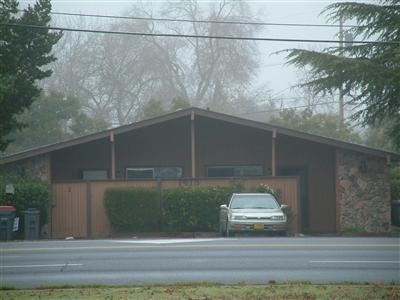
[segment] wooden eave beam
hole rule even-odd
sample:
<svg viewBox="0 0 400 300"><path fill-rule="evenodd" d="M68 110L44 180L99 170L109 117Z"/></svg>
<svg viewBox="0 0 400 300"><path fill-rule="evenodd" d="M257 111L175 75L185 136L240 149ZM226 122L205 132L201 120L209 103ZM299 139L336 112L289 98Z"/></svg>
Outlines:
<svg viewBox="0 0 400 300"><path fill-rule="evenodd" d="M194 178L196 177L196 160L195 141L195 114L193 110L191 113L191 177Z"/></svg>
<svg viewBox="0 0 400 300"><path fill-rule="evenodd" d="M272 175L274 178L277 174L276 169L276 141L277 133L275 127L272 132L271 153L272 153L271 162Z"/></svg>

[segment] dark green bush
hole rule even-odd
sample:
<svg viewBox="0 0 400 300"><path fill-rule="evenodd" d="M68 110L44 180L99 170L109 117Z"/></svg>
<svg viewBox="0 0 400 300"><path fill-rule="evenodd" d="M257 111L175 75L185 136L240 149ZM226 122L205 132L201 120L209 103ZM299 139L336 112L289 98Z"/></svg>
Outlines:
<svg viewBox="0 0 400 300"><path fill-rule="evenodd" d="M202 188L184 187L181 188L165 190L163 197L163 226L165 230L174 232L185 231L189 232L196 231L214 231L218 230L219 218L219 206L228 203L233 191L233 188L218 188L212 187Z"/></svg>
<svg viewBox="0 0 400 300"><path fill-rule="evenodd" d="M134 231L138 232L151 231L159 230L160 216L160 198L159 193L156 189L144 188L110 188L105 191L104 203L111 226L118 231Z"/></svg>
<svg viewBox="0 0 400 300"><path fill-rule="evenodd" d="M36 208L40 210L40 221L41 225L48 223L50 206L50 187L48 183L34 178L20 177L9 175L0 175L0 205L10 205L15 206L17 210L17 214L20 218L20 232L23 231L23 221L24 211L29 208ZM7 197L5 193L5 188L6 184L13 184L15 189L15 194L11 203L7 203Z"/></svg>
<svg viewBox="0 0 400 300"><path fill-rule="evenodd" d="M267 185L263 184L259 184L259 185L250 189L252 193L268 193L274 195L275 198L279 200L281 196L281 192L282 193L280 189L273 189Z"/></svg>

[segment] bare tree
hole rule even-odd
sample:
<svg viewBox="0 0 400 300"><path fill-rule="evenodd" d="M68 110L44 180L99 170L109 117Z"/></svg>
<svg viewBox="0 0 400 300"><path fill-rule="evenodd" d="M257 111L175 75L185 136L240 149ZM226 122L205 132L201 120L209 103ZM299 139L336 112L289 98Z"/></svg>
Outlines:
<svg viewBox="0 0 400 300"><path fill-rule="evenodd" d="M250 95L256 95L251 82L256 73L258 65L258 54L257 45L249 41L190 38L134 37L106 34L97 34L89 35L70 33L65 36L64 43L58 50L59 59L55 66L55 74L49 84L68 94L79 98L88 114L96 118L107 120L117 126L140 119L142 107L151 100L161 101L167 110L172 104L172 100L178 97L184 99L195 106L206 107L225 112L237 111L239 107L243 112L256 105L256 100ZM246 25L194 22L179 23L175 22L160 22L145 20L124 20L110 25L107 29L150 33L169 32L180 34L202 35L251 36L255 34L257 27ZM164 3L157 8L157 12L168 18L219 21L254 21L254 17L246 3L234 1L225 1L205 4L194 1ZM137 6L131 11L131 15L153 17L153 7Z"/></svg>
<svg viewBox="0 0 400 300"><path fill-rule="evenodd" d="M195 106L207 106L217 110L223 110L234 102L238 96L249 87L251 80L257 69L257 59L258 53L256 45L245 41L210 39L196 39L190 38L185 40L186 46L183 50L180 69L187 74L179 78L184 81L182 94L187 95ZM187 1L176 4L167 4L162 11L170 18L181 18L195 20L224 21L244 21L255 20L246 3L229 1L215 2L209 3L207 8L195 1ZM168 28L176 33L209 36L250 36L254 35L256 28L249 25L191 22L182 27L182 24L172 25Z"/></svg>
<svg viewBox="0 0 400 300"><path fill-rule="evenodd" d="M157 72L153 69L158 66L152 63L152 59L156 54L154 50L146 40L141 38L135 39L127 39L120 36L104 35L92 36L94 38L88 41L97 47L91 47L91 59L95 61L95 71L91 78L89 89L93 92L87 106L92 107L93 113L106 111L109 112L111 119L119 124L124 124L133 121L138 109L151 90L155 80L154 76ZM119 30L123 29L121 25L117 25ZM131 24L128 28L132 28Z"/></svg>
<svg viewBox="0 0 400 300"><path fill-rule="evenodd" d="M62 45L58 49L58 60L54 67L55 71L53 77L47 84L50 89L62 90L66 94L81 98L83 108L94 118L105 119L116 125L124 124L134 120L138 108L151 89L154 79L152 74L158 73L153 69L158 66L151 61L156 55L150 43L143 38L127 38L116 35L102 34L90 35L79 33L69 33L65 38ZM146 24L142 22L134 22L130 24L113 24L108 29L114 30L149 31ZM83 26L79 24L74 26Z"/></svg>

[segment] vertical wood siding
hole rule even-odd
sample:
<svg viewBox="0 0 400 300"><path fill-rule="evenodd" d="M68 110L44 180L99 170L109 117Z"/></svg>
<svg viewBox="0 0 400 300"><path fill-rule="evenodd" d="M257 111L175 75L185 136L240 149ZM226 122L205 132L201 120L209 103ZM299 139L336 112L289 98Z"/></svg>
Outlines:
<svg viewBox="0 0 400 300"><path fill-rule="evenodd" d="M52 238L64 238L71 236L81 238L88 237L87 230L87 188L86 183L57 183L52 185L52 195L53 197L51 219L51 234Z"/></svg>
<svg viewBox="0 0 400 300"><path fill-rule="evenodd" d="M230 186L235 183L242 183L247 191L261 184L265 184L276 190L280 190L280 203L288 205L294 214L294 218L291 224L291 230L294 232L299 232L300 225L299 214L300 209L298 198L298 179L294 177L282 178L284 177L278 177L274 178L265 178L242 180L220 179L172 180L158 181L154 180L136 181L105 181L83 182L53 183L53 203L51 223L52 234L52 238L64 238L71 236L78 238L104 238L110 236L111 230L103 203L104 203L104 193L107 188L138 187L159 188L163 189L174 188L182 186L196 186L201 187L216 186L223 187Z"/></svg>

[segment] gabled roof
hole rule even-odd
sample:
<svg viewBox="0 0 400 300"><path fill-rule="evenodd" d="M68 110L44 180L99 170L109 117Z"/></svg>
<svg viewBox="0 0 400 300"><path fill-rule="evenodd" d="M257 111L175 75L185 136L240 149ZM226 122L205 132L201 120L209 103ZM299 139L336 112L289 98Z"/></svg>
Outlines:
<svg viewBox="0 0 400 300"><path fill-rule="evenodd" d="M193 114L199 116L207 118L235 124L247 127L254 128L271 132L275 129L278 136L280 134L322 144L375 156L384 157L391 156L392 160L400 161L400 154L346 142L334 139L311 134L283 127L261 122L251 120L229 115L193 107L181 110L154 118L133 123L73 139L49 145L43 146L6 156L0 159L0 165L9 163L28 158L52 152L58 150L70 147L105 138L109 138L112 132L116 135L165 122L184 117L189 117Z"/></svg>

